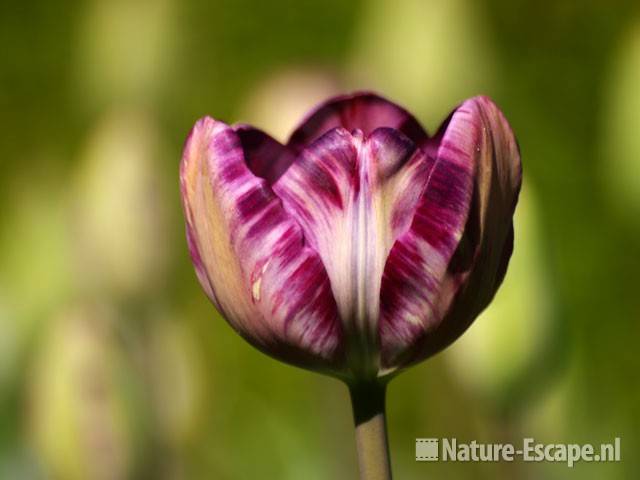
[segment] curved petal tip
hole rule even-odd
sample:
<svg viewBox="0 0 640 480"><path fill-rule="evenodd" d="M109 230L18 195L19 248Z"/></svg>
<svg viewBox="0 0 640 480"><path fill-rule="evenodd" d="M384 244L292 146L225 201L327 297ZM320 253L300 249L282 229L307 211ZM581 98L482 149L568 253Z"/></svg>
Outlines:
<svg viewBox="0 0 640 480"><path fill-rule="evenodd" d="M361 130L366 137L376 129L382 127L388 127L398 130L411 139L415 144L419 145L427 138L427 134L417 120L407 110L377 94L365 91L334 97L324 102L309 113L292 134L288 143L293 149L299 151L333 128L342 127L348 131Z"/></svg>

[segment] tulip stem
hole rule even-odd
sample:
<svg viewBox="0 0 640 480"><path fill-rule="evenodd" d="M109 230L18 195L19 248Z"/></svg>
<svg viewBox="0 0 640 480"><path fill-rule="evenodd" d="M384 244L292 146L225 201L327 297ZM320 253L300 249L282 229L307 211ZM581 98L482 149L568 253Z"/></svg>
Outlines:
<svg viewBox="0 0 640 480"><path fill-rule="evenodd" d="M353 409L360 476L360 480L390 480L392 479L386 427L385 404L386 385L376 383L360 385L353 385L349 387Z"/></svg>

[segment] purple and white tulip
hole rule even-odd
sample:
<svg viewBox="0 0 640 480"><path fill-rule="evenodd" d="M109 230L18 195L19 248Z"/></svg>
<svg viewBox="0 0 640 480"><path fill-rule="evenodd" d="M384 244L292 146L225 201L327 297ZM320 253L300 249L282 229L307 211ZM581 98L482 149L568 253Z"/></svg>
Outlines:
<svg viewBox="0 0 640 480"><path fill-rule="evenodd" d="M337 376L350 383L383 381L401 369L428 357L457 339L491 300L505 275L513 244L512 218L521 182L520 156L514 134L499 109L486 97L473 97L456 108L433 137L428 135L410 112L370 92L332 98L309 113L284 146L255 127L228 124L206 117L198 121L187 139L181 164L180 177L189 249L200 284L221 314L247 341L268 354L289 363Z"/></svg>

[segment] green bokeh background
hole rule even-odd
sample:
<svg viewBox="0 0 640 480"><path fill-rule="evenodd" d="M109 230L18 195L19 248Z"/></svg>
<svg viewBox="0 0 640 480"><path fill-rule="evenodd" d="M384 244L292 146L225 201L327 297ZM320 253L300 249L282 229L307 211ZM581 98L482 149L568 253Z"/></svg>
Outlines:
<svg viewBox="0 0 640 480"><path fill-rule="evenodd" d="M280 364L250 348L219 318L199 287L187 255L179 201L177 170L184 138L194 121L206 113L227 121L250 121L283 140L303 111L332 92L374 88L412 110L431 131L464 97L489 94L502 108L517 134L523 157L525 185L516 216L516 250L507 278L495 301L455 346L393 380L388 397L390 439L395 473L398 479L445 478L640 479L640 390L638 386L640 321L640 8L631 1L378 0L346 1L170 0L4 1L0 7L0 450L0 479L344 479L357 477L351 414L346 390L336 381ZM551 443L604 443L621 436L622 460L617 463L581 463L571 469L560 463L417 463L414 459L415 437L455 437L462 441L519 443L524 436Z"/></svg>

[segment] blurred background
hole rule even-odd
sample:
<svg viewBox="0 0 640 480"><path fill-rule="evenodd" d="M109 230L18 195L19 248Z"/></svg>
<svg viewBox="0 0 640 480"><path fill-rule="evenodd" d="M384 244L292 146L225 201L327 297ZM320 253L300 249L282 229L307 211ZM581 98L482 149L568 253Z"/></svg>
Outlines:
<svg viewBox="0 0 640 480"><path fill-rule="evenodd" d="M333 380L278 363L247 346L215 312L198 285L187 253L178 192L178 165L185 136L196 119L208 113L222 120L252 122L282 141L305 110L330 93L371 88L409 108L432 132L458 102L479 93L489 94L502 108L519 138L526 180L516 215L516 249L507 278L494 303L453 347L395 379L389 390L389 429L396 478L640 479L640 354L640 294L640 9L634 1L430 0L269 0L148 0L34 1L4 0L0 8L0 443L0 479L347 479L357 477L351 414L346 389ZM571 469L560 463L415 463L415 437L456 437L459 441L520 442L524 436L551 443L603 443L621 436L622 462L579 464Z"/></svg>

